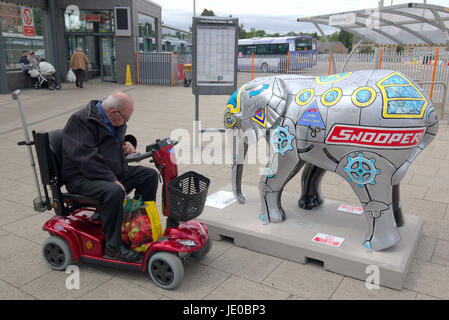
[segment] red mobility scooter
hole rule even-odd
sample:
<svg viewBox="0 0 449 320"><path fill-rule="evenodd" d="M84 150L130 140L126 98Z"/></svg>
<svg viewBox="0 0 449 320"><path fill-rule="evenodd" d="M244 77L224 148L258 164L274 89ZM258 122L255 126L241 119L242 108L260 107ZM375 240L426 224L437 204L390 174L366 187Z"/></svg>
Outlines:
<svg viewBox="0 0 449 320"><path fill-rule="evenodd" d="M210 180L202 175L191 171L178 176L177 166L173 160L173 146L177 143L168 139L156 140L156 142L146 147L146 152L142 154L138 153L126 157L128 162L136 162L149 158L160 172L163 181L162 198L163 213L167 218L167 225L162 238L150 243L140 262L134 263L121 261L105 256L104 251L105 238L99 217L99 203L84 196L62 192L60 168L62 152L62 129L46 132L33 132L33 138L45 194L43 204L47 210L53 209L57 215L45 223L43 229L52 236L43 243L42 255L50 267L56 270L64 270L74 261L88 262L134 270L147 271L154 282L163 289L173 289L182 281L184 274L183 261L190 255L200 260L210 251L212 243L205 225L195 220L203 211ZM51 202L46 186L49 186L52 196Z"/></svg>
<svg viewBox="0 0 449 320"><path fill-rule="evenodd" d="M20 91L13 92L13 98L18 101L26 140L17 144L27 146L37 188L38 196L33 202L35 211L42 212L53 209L56 215L44 224L43 229L51 235L42 245L43 257L49 266L56 270L65 270L73 261L80 261L144 272L148 271L151 278L160 288L173 289L180 284L184 276L183 262L190 256L200 260L210 251L212 244L206 225L195 220L203 211L210 182L208 178L191 171L178 176L178 171L174 159L174 146L177 142L167 139L158 140L154 143L147 146L145 154L136 153L127 157L127 162L137 162L149 158L159 171L163 181L162 198L163 213L167 218L167 224L162 238L148 244L147 250L142 254L141 261L131 263L118 260L105 256L104 249L105 239L99 215L100 203L94 200L81 195L62 192L61 188L62 130L58 129L48 132L33 132L33 142L29 139L28 130L19 96ZM44 193L42 197L31 147L34 144L39 166ZM50 199L48 187L51 193Z"/></svg>

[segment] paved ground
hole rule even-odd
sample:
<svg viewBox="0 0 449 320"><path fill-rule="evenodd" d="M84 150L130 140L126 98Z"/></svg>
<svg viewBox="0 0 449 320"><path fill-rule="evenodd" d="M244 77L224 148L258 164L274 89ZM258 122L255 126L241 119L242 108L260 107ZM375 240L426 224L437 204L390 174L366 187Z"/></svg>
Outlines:
<svg viewBox="0 0 449 320"><path fill-rule="evenodd" d="M449 167L449 128L445 121L441 121L437 139L414 161L401 185L402 202L406 213L423 216L424 220L422 239L402 291L388 289L368 290L363 282L326 271L319 265L312 263L304 265L239 248L229 241L215 241L212 250L203 262L188 261L185 266L185 279L178 289L171 291L160 290L145 274L117 270L80 263L81 281L80 290L67 290L65 284L68 274L51 270L41 258L41 245L48 236L42 229L43 224L53 213L35 213L32 208L32 199L36 196L26 147L17 147L16 142L23 139L17 104L9 95L0 95L0 262L0 299L449 299ZM135 113L129 124L129 131L135 134L141 142L141 146L155 138L169 136L174 129L183 128L191 132L194 113L194 98L189 87L128 86L90 81L83 90L66 83L62 91L26 90L21 95L30 130L43 130L63 127L71 113L94 98L103 98L114 90L125 90L134 98L136 106ZM200 98L202 127L220 127L222 114L227 96L209 96ZM334 174L326 174L322 188L323 196L357 205L357 200L346 182ZM230 165L192 165L180 166L180 172L192 169L212 178L210 194L230 182ZM242 183L256 185L259 179L258 175L259 165L246 165ZM287 190L298 192L300 181L299 175L287 185ZM239 75L240 84L248 79L248 74Z"/></svg>

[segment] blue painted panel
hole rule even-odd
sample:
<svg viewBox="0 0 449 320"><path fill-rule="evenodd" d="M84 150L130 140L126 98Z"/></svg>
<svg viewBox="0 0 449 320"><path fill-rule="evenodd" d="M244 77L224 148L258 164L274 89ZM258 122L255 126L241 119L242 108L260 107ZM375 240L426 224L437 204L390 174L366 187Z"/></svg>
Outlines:
<svg viewBox="0 0 449 320"><path fill-rule="evenodd" d="M326 102L330 103L334 101L338 98L338 91L334 90L330 91L326 94L324 98Z"/></svg>
<svg viewBox="0 0 449 320"><path fill-rule="evenodd" d="M368 90L360 90L356 95L356 100L360 103L364 103L368 102L371 98L373 93Z"/></svg>
<svg viewBox="0 0 449 320"><path fill-rule="evenodd" d="M392 86L388 87L384 87L387 93L387 97L390 98L422 98L422 97L416 89L412 86Z"/></svg>
<svg viewBox="0 0 449 320"><path fill-rule="evenodd" d="M425 102L421 100L389 100L388 103L387 113L390 114L420 114L423 106Z"/></svg>
<svg viewBox="0 0 449 320"><path fill-rule="evenodd" d="M403 77L396 74L388 78L384 81L383 80L382 85L402 84L409 84L409 81L404 78Z"/></svg>
<svg viewBox="0 0 449 320"><path fill-rule="evenodd" d="M311 95L311 91L305 91L307 92L303 92L299 97L299 101L303 102L303 103L307 101L310 97Z"/></svg>

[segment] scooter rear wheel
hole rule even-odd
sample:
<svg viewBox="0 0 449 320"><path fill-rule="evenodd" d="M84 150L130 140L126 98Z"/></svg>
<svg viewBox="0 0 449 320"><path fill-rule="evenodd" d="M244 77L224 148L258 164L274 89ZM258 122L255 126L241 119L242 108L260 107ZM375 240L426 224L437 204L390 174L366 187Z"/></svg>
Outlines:
<svg viewBox="0 0 449 320"><path fill-rule="evenodd" d="M64 271L72 262L72 256L71 251L69 247L65 241L58 237L52 236L45 241L42 246L42 254L44 259L47 263L52 269L60 271Z"/></svg>
<svg viewBox="0 0 449 320"><path fill-rule="evenodd" d="M157 252L149 258L148 267L148 271L151 278L158 286L164 289L170 290L176 288L182 281L184 277L184 268L181 261L175 254L166 252Z"/></svg>

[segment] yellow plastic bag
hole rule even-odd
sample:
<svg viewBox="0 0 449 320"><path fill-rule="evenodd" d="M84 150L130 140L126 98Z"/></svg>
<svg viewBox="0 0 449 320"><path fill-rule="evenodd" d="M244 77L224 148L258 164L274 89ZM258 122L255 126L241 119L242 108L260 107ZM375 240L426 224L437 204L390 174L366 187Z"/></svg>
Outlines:
<svg viewBox="0 0 449 320"><path fill-rule="evenodd" d="M152 231L153 238L153 242L158 240L159 239L163 236L161 223L160 220L159 213L158 213L156 205L154 201L146 201L148 202L144 202L145 209L150 220Z"/></svg>
<svg viewBox="0 0 449 320"><path fill-rule="evenodd" d="M155 202L153 201L149 201L144 203L144 204L141 208L141 210L145 210L146 213L150 221L152 234L153 242L158 240L159 239L163 236L161 223L160 219ZM150 243L146 243L136 247L132 249L133 251L138 252L145 252L148 248Z"/></svg>

